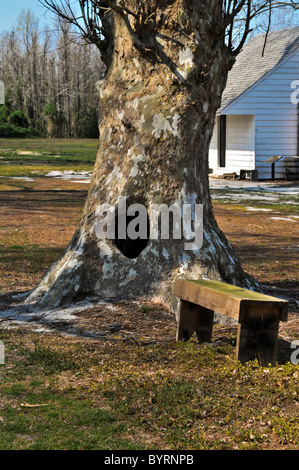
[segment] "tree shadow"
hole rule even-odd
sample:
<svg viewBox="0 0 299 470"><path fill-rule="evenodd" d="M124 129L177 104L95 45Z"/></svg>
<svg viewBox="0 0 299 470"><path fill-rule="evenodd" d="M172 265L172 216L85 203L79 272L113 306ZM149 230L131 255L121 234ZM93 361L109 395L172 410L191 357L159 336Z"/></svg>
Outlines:
<svg viewBox="0 0 299 470"><path fill-rule="evenodd" d="M0 191L0 196L1 204L5 205L11 209L16 209L25 208L33 212L38 210L39 212L42 206L44 212L49 211L57 210L57 206L62 207L62 206L73 207L83 207L87 194L87 190L64 190L60 191L54 190L42 190L26 189L24 190L16 191L14 192Z"/></svg>

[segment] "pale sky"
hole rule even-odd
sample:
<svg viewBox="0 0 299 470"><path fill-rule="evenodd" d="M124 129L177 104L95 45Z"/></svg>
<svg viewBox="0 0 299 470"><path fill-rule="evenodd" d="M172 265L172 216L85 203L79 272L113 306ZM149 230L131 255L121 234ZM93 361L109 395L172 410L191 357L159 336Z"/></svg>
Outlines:
<svg viewBox="0 0 299 470"><path fill-rule="evenodd" d="M46 9L36 0L0 0L0 32L3 30L10 30L15 24L18 17L22 10L26 10L30 8L34 12L35 16L39 19L40 26L51 23L52 21L53 15L48 12L45 16Z"/></svg>

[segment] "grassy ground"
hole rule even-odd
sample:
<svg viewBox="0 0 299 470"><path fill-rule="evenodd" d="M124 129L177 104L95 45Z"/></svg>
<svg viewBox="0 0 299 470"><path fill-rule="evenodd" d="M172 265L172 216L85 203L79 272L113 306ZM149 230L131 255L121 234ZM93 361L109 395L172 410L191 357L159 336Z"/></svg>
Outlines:
<svg viewBox="0 0 299 470"><path fill-rule="evenodd" d="M298 365L282 364L272 368L261 368L255 362L243 367L234 361L234 337L220 332L212 345L198 346L195 342L140 345L114 341L98 342L66 338L54 334L43 335L20 329L3 333L2 337L7 349L7 366L2 372L0 418L0 449L112 449L116 450L147 449L293 449L298 448Z"/></svg>
<svg viewBox="0 0 299 470"><path fill-rule="evenodd" d="M87 171L92 170L95 159L98 141L97 139L28 139L24 140L14 139L0 139L0 162L1 176L11 177L26 176L38 176L46 174L50 171L54 170L59 171L71 169L75 171Z"/></svg>
<svg viewBox="0 0 299 470"><path fill-rule="evenodd" d="M102 449L123 450L146 449L208 450L233 449L299 449L299 366L290 362L292 357L299 360L299 355L290 343L299 338L298 280L298 233L296 223L271 218L268 212L250 212L245 204L214 200L214 209L219 224L236 248L245 268L269 288L291 296L289 323L281 324L276 367L261 367L256 361L243 366L235 360L236 326L215 325L212 344L199 345L194 338L188 343L175 343L175 320L160 305L125 302L97 307L84 311L77 320L81 330L103 332L102 340L68 335L66 325L58 324L56 328L38 329L29 323L9 329L0 328L0 339L5 345L5 365L0 365L0 450L33 449ZM1 293L25 291L34 287L46 269L58 256L70 240L80 217L87 190L87 184L38 176L31 181L15 180L7 177L0 180L0 239ZM6 147L51 154L73 152L68 159L77 158L82 147L87 160L89 153L95 155L96 145L88 150L89 142L68 142L1 141L0 156L7 158ZM275 216L285 218L288 213L285 203L282 207L267 204ZM48 160L46 171L56 169L56 160ZM121 330L115 333L109 327L121 323ZM263 204L250 201L251 207L263 209ZM67 160L62 168L75 168ZM299 214L293 200L292 215ZM9 163L4 163L0 169L14 167Z"/></svg>

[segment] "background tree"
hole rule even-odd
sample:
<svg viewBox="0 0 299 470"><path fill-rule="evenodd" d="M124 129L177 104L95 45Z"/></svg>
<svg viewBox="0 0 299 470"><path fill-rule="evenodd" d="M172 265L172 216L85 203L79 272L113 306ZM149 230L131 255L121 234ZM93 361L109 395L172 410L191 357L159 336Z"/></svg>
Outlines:
<svg viewBox="0 0 299 470"><path fill-rule="evenodd" d="M96 82L100 79L103 73L103 66L98 49L93 45L75 41L71 25L57 19L52 28L47 27L40 31L37 19L31 10L23 10L17 20L15 28L10 31L2 33L0 44L0 79L4 82L7 93L6 106L11 113L18 111L22 112L25 118L22 126L12 124L12 119L5 118L3 113L0 122L0 137L12 137L37 135L53 137L98 137L98 124L97 120L98 100L95 91Z"/></svg>
<svg viewBox="0 0 299 470"><path fill-rule="evenodd" d="M259 288L254 279L243 271L235 252L215 221L209 190L208 175L208 152L216 115L226 83L228 73L248 37L253 19L285 2L256 2L248 0L142 0L113 1L109 0L78 0L76 12L72 1L42 0L43 4L65 21L76 26L83 39L97 45L106 66L106 76L99 84L102 119L98 154L87 200L79 227L64 254L49 270L39 285L26 301L45 307L53 306L88 295L110 298L146 296L163 302L175 309L176 301L172 295L173 282L178 277L217 279L251 288ZM201 249L186 251L184 239L154 239L140 240L122 239L117 232L115 240L100 240L97 235L97 227L102 216L101 205L106 203L116 207L120 196L126 196L129 203L142 203L148 210L154 204L165 204L169 207L173 204L195 203L203 205L204 242ZM293 2L289 2L290 9L298 6Z"/></svg>

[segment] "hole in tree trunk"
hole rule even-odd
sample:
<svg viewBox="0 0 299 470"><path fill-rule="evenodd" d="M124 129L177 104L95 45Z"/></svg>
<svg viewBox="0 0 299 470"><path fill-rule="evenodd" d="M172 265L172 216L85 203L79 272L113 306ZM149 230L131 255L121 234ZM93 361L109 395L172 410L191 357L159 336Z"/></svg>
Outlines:
<svg viewBox="0 0 299 470"><path fill-rule="evenodd" d="M115 221L115 244L125 257L132 259L137 258L147 246L150 235L150 223L147 209L143 200L132 198L127 198L124 207L117 207L115 213L116 216Z"/></svg>

